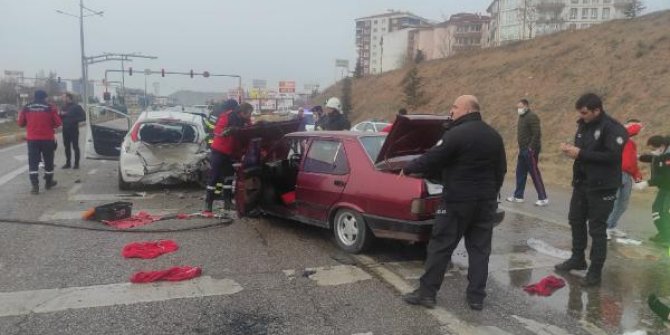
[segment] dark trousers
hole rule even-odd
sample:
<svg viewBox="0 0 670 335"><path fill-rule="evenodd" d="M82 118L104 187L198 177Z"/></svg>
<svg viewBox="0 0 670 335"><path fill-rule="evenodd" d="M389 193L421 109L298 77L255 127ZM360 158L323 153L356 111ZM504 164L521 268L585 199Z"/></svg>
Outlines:
<svg viewBox="0 0 670 335"><path fill-rule="evenodd" d="M663 241L670 242L670 190L659 189L658 193L652 206L652 218L655 225L659 233L659 235Z"/></svg>
<svg viewBox="0 0 670 335"><path fill-rule="evenodd" d="M68 129L64 128L62 133L63 137L63 141L66 159L66 162L69 166L72 161L71 158L71 148L74 152L74 165L78 167L80 159L79 136L79 129L77 128Z"/></svg>
<svg viewBox="0 0 670 335"><path fill-rule="evenodd" d="M532 180L538 195L538 200L543 200L547 199L545 187L538 167L539 153L529 149L524 150L520 150L517 161L516 174L516 189L514 193L515 198L523 199L524 197L525 188L528 174L530 174Z"/></svg>
<svg viewBox="0 0 670 335"><path fill-rule="evenodd" d="M213 197L214 192L216 189L216 184L222 181L224 186L223 193L224 200L228 201L232 200L232 185L234 173L233 162L232 158L228 155L212 150L210 160L211 168L209 174L209 179L207 185L207 195Z"/></svg>
<svg viewBox="0 0 670 335"><path fill-rule="evenodd" d="M467 298L472 301L481 302L486 296L485 290L488 277L488 264L491 251L491 243L494 218L497 205L497 201L481 201L477 202L451 203L442 205L444 209L438 212L427 251L427 259L425 265L425 272L420 279L420 290L423 295L435 296L441 286L453 252L460 240L464 237L469 260Z"/></svg>
<svg viewBox="0 0 670 335"><path fill-rule="evenodd" d="M40 161L44 161L45 176L45 180L50 183L53 179L54 169L54 154L56 147L56 142L53 140L27 140L28 152L29 173L31 184L34 185L39 185L39 165Z"/></svg>
<svg viewBox="0 0 670 335"><path fill-rule="evenodd" d="M613 208L616 197L617 189L605 190L587 190L583 187L579 186L574 188L571 200L569 214L569 221L572 233L572 258L580 260L585 259L585 250L587 246L588 238L587 233L591 235L592 240L592 244L590 256L591 262L591 267L595 270L601 270L606 259L607 251L607 239L606 235L607 223L608 218Z"/></svg>

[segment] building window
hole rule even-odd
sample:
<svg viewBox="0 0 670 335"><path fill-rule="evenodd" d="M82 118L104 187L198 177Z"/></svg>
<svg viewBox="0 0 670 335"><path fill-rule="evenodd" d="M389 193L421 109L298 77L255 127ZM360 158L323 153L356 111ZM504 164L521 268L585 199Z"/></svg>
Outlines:
<svg viewBox="0 0 670 335"><path fill-rule="evenodd" d="M578 9L576 8L571 8L570 11L570 19L573 20L577 19L578 13Z"/></svg>
<svg viewBox="0 0 670 335"><path fill-rule="evenodd" d="M605 20L609 19L610 17L610 8L603 8L602 11L602 19Z"/></svg>
<svg viewBox="0 0 670 335"><path fill-rule="evenodd" d="M374 28L373 31L374 32L376 33L377 32L377 28Z"/></svg>
<svg viewBox="0 0 670 335"><path fill-rule="evenodd" d="M611 0L603 0L603 4L610 4L611 2Z"/></svg>
<svg viewBox="0 0 670 335"><path fill-rule="evenodd" d="M375 19L373 22L374 25L377 25L378 23L377 19L376 21Z"/></svg>
<svg viewBox="0 0 670 335"><path fill-rule="evenodd" d="M574 4L578 4L579 2L579 0L571 0L571 3Z"/></svg>
<svg viewBox="0 0 670 335"><path fill-rule="evenodd" d="M588 19L588 17L589 9L587 8L583 8L582 11L582 19Z"/></svg>
<svg viewBox="0 0 670 335"><path fill-rule="evenodd" d="M598 19L598 8L592 8L591 11L591 18L594 19Z"/></svg>
<svg viewBox="0 0 670 335"><path fill-rule="evenodd" d="M589 2L589 0L583 0L583 4L588 4ZM375 22L376 24L376 21Z"/></svg>

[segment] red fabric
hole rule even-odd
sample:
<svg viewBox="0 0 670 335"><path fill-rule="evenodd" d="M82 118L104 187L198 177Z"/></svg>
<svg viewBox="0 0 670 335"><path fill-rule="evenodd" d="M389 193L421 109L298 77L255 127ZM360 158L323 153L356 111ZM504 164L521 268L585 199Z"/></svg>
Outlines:
<svg viewBox="0 0 670 335"><path fill-rule="evenodd" d="M161 216L152 215L146 212L141 211L134 215L129 218L125 219L110 221L104 220L103 223L118 229L127 229L140 226L146 225L161 219Z"/></svg>
<svg viewBox="0 0 670 335"><path fill-rule="evenodd" d="M125 258L131 258L152 259L167 253L173 252L179 249L177 243L171 240L160 240L158 241L132 242L126 245L122 250L122 256Z"/></svg>
<svg viewBox="0 0 670 335"><path fill-rule="evenodd" d="M381 130L381 132L390 133L390 132L392 128L393 124L390 124L386 126Z"/></svg>
<svg viewBox="0 0 670 335"><path fill-rule="evenodd" d="M642 125L638 123L632 123L626 127L629 135L629 139L626 143L623 150L622 157L622 170L632 176L635 181L638 182L642 180L643 178L638 166L638 161L636 144L632 138L638 134L642 128Z"/></svg>
<svg viewBox="0 0 670 335"><path fill-rule="evenodd" d="M158 281L181 281L191 279L198 277L202 274L202 269L198 267L184 266L179 267L174 267L163 270L142 272L138 272L132 275L130 279L131 283L146 283Z"/></svg>
<svg viewBox="0 0 670 335"><path fill-rule="evenodd" d="M553 294L557 290L565 286L565 281L562 279L551 275L544 278L539 282L535 284L524 286L524 291L529 292L527 293L543 296L549 296Z"/></svg>
<svg viewBox="0 0 670 335"><path fill-rule="evenodd" d="M285 193L281 196L282 202L286 205L290 205L294 203L295 203L296 197L296 192L294 191Z"/></svg>
<svg viewBox="0 0 670 335"><path fill-rule="evenodd" d="M58 109L53 105L40 102L34 102L27 105L21 110L17 122L20 127L26 127L26 140L55 140L55 128L59 127L63 124L58 114Z"/></svg>

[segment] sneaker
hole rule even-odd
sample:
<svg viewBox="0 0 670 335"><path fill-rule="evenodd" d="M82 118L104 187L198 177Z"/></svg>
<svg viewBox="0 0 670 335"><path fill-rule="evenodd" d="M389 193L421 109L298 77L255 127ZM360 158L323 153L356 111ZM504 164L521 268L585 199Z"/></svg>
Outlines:
<svg viewBox="0 0 670 335"><path fill-rule="evenodd" d="M506 201L516 203L523 203L524 201L524 199L522 198L517 198L513 196L509 196L511 197L506 198Z"/></svg>
<svg viewBox="0 0 670 335"><path fill-rule="evenodd" d="M422 295L419 291L419 289L414 291L403 296L403 299L406 303L414 305L420 305L430 309L434 308L436 305L436 301L435 297L427 296Z"/></svg>
<svg viewBox="0 0 670 335"><path fill-rule="evenodd" d="M620 238L626 238L627 236L627 234L623 231L616 228L612 228L614 229L609 229L613 237Z"/></svg>
<svg viewBox="0 0 670 335"><path fill-rule="evenodd" d="M72 166L68 163L65 164L60 168L65 169L70 169L71 167Z"/></svg>
<svg viewBox="0 0 670 335"><path fill-rule="evenodd" d="M54 180L50 182L47 182L45 186L46 190L49 190L57 185L57 181Z"/></svg>
<svg viewBox="0 0 670 335"><path fill-rule="evenodd" d="M74 164L73 169L79 169L79 164Z"/></svg>
<svg viewBox="0 0 670 335"><path fill-rule="evenodd" d="M585 260L578 260L571 258L560 264L555 265L555 270L557 271L564 272L568 272L571 270L583 270L587 269L587 264Z"/></svg>
<svg viewBox="0 0 670 335"><path fill-rule="evenodd" d="M549 204L549 200L547 199L543 199L545 200L537 200L534 204L535 206L542 207L547 206Z"/></svg>
<svg viewBox="0 0 670 335"><path fill-rule="evenodd" d="M606 231L606 237L608 241L612 240L613 234L614 236L613 232L613 229L609 229L609 227Z"/></svg>

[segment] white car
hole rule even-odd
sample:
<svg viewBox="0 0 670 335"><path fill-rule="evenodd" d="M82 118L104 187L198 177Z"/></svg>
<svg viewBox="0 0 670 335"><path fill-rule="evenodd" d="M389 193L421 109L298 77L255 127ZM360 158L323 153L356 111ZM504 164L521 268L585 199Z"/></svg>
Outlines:
<svg viewBox="0 0 670 335"><path fill-rule="evenodd" d="M380 132L386 127L391 124L387 122L373 121L365 121L355 125L350 129L351 131L366 132Z"/></svg>
<svg viewBox="0 0 670 335"><path fill-rule="evenodd" d="M206 141L206 135L201 116L176 110L143 111L132 125L129 116L108 107L95 107L88 110L89 124L86 145L86 157L90 159L98 159L119 160L118 185L121 190L126 190L135 184L174 184L184 182L204 182L209 166L207 159L208 151Z"/></svg>

